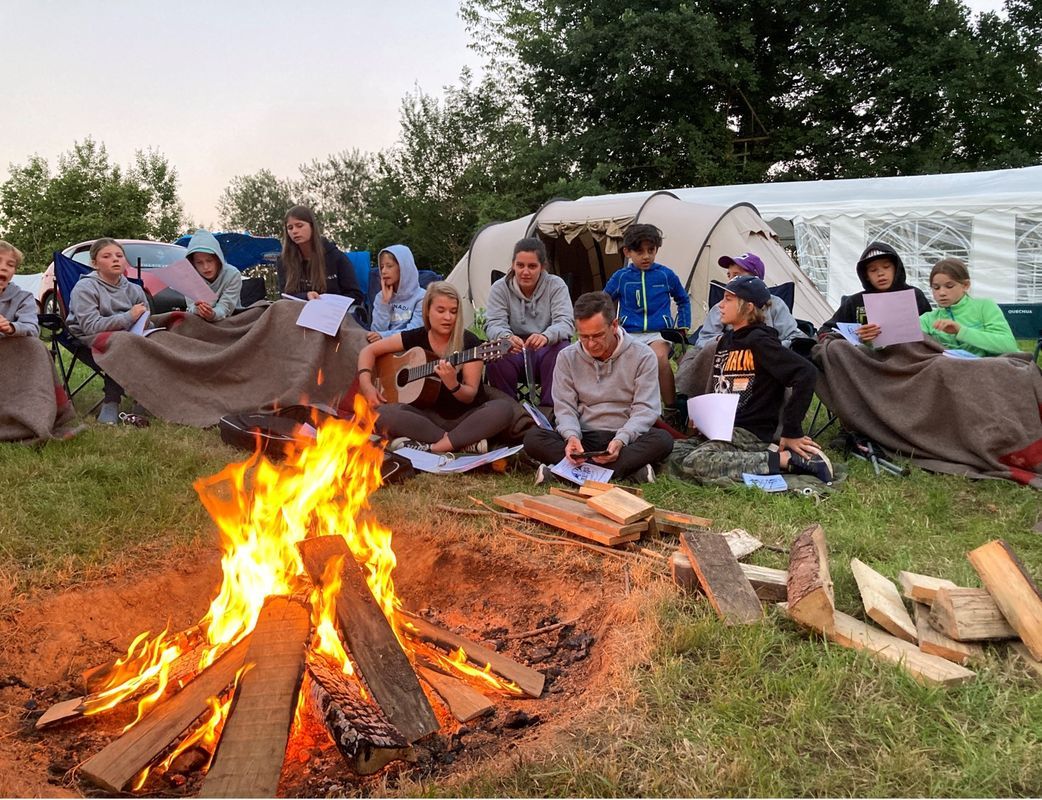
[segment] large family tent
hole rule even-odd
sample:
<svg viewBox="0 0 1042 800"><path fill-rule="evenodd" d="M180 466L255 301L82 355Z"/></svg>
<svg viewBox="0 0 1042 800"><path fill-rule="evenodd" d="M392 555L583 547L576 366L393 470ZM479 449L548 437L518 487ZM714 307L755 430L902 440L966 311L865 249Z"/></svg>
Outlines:
<svg viewBox="0 0 1042 800"><path fill-rule="evenodd" d="M928 279L931 267L940 258L955 257L968 261L973 281L973 293L1003 303L1042 303L1042 166L968 173L682 188L669 191L684 201L726 206L738 202L751 202L778 233L783 244L794 247L800 265L835 307L844 295L861 290L854 271L857 258L869 241L881 240L896 248L906 266L910 282L929 294ZM599 205L607 200L638 202L654 193L646 192L591 197L582 201Z"/></svg>
<svg viewBox="0 0 1042 800"><path fill-rule="evenodd" d="M564 278L574 299L584 292L602 289L611 275L624 264L620 243L627 227L635 223L651 223L663 230L663 242L657 260L675 271L691 296L695 325L705 317L710 280L722 280L727 276L717 263L719 256L754 252L764 260L768 285L795 282L795 316L820 324L833 313L824 297L787 254L771 227L764 222L753 205L742 202L726 208L683 201L671 192L658 192L640 197L590 198L578 201L552 200L533 214L512 221L490 224L477 232L468 251L446 278L471 302L464 305L468 323L473 309L484 308L494 278L509 270L513 245L522 237L537 236L545 242L550 258L550 271Z"/></svg>

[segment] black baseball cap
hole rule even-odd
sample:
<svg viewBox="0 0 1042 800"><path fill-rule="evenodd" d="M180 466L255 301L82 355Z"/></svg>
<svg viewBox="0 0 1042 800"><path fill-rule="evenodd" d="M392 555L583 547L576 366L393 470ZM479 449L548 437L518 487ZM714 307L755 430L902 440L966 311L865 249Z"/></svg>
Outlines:
<svg viewBox="0 0 1042 800"><path fill-rule="evenodd" d="M758 308L764 308L771 300L771 294L762 280L751 275L741 275L731 280L725 287L725 291L732 293L742 299L752 303Z"/></svg>

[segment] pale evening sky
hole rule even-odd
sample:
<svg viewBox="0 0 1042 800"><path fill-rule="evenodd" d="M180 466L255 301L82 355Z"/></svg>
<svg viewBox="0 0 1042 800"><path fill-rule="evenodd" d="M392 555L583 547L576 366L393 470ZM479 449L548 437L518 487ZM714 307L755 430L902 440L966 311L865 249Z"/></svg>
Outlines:
<svg viewBox="0 0 1042 800"><path fill-rule="evenodd" d="M379 150L395 142L402 96L418 87L433 95L456 81L462 67L480 68L480 58L466 46L469 40L458 12L458 0L387 0L377 3L354 0L303 0L293 3L264 0L183 0L177 3L139 0L0 0L0 78L4 101L0 110L0 181L7 179L9 163L22 164L35 152L54 164L58 155L89 135L106 145L113 160L126 166L137 148L157 147L178 171L181 193L190 221L217 226L216 199L233 176L268 168L281 177L296 176L299 164L346 149ZM1002 0L972 0L966 4L974 11L1000 9Z"/></svg>

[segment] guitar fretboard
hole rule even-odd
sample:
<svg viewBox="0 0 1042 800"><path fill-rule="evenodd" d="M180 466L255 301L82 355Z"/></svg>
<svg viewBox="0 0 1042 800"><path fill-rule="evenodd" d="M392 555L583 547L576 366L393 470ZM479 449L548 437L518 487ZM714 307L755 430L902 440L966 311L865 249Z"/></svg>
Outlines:
<svg viewBox="0 0 1042 800"><path fill-rule="evenodd" d="M482 359L482 348L486 345L481 345L453 353L445 358L453 367L469 362ZM430 377L434 374L434 370L440 359L426 362L424 365L407 369L407 382Z"/></svg>

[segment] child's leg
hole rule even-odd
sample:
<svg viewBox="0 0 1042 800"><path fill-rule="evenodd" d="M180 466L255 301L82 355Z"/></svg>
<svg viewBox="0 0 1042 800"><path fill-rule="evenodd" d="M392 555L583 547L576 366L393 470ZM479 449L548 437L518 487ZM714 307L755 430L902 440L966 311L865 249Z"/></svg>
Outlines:
<svg viewBox="0 0 1042 800"><path fill-rule="evenodd" d="M672 406L675 400L675 383L671 364L669 359L672 351L672 345L664 340L650 342L650 346L655 353L658 360L658 372L661 396L664 407Z"/></svg>
<svg viewBox="0 0 1042 800"><path fill-rule="evenodd" d="M764 475L779 473L781 468L779 454L769 449L769 445L743 429L736 427L732 442L688 440L676 442L669 463L672 474L701 483L707 483L724 479L741 482L743 473Z"/></svg>

